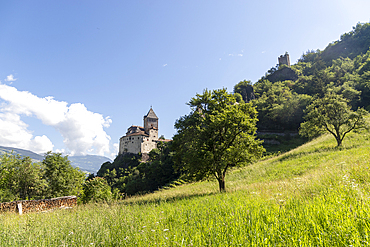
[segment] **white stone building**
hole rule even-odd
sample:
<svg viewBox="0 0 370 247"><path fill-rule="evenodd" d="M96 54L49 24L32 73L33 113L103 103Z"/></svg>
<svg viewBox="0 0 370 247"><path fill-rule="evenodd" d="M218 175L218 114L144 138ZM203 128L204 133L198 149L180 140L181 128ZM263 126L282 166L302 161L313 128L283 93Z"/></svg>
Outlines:
<svg viewBox="0 0 370 247"><path fill-rule="evenodd" d="M157 147L158 137L158 118L154 112L152 108L148 111L148 114L144 116L144 127L138 126L132 126L128 128L126 135L121 137L119 147L119 154L128 153L132 153L136 154L141 153L149 153L153 149Z"/></svg>

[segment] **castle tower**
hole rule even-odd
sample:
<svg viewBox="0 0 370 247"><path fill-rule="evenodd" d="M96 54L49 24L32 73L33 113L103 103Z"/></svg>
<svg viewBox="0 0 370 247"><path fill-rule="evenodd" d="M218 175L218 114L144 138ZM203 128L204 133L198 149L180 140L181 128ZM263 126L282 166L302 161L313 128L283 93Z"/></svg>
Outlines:
<svg viewBox="0 0 370 247"><path fill-rule="evenodd" d="M157 129L158 131L158 118L154 112L152 108L151 108L148 113L148 114L144 116L144 128L145 132L149 133L149 130L153 128Z"/></svg>
<svg viewBox="0 0 370 247"><path fill-rule="evenodd" d="M148 111L148 114L144 116L144 127L133 125L127 129L126 135L121 137L120 140L119 150L119 154L130 153L139 154L137 153L147 154L153 149L157 147L158 137L158 118L154 112L152 108Z"/></svg>
<svg viewBox="0 0 370 247"><path fill-rule="evenodd" d="M282 54L279 58L278 56L278 60L279 66L283 64L288 65L286 66L290 67L290 61L289 54L286 52L284 56Z"/></svg>

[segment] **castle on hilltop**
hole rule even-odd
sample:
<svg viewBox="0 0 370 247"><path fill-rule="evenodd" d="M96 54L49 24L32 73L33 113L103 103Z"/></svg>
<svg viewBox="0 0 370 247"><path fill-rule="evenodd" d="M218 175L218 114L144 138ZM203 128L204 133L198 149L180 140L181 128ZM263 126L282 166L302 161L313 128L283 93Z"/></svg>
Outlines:
<svg viewBox="0 0 370 247"><path fill-rule="evenodd" d="M278 57L279 66L278 69L276 69L270 74L266 76L266 79L273 83L279 81L283 81L288 80L295 81L299 78L297 74L294 70L290 68L290 60L288 52L285 53L285 54ZM286 65L287 66L282 66L282 65Z"/></svg>
<svg viewBox="0 0 370 247"><path fill-rule="evenodd" d="M119 154L130 153L138 154L139 153L146 154L157 147L158 137L158 118L154 112L152 108L148 111L148 114L144 116L144 127L138 126L132 126L128 128L126 135L120 138L119 149Z"/></svg>
<svg viewBox="0 0 370 247"><path fill-rule="evenodd" d="M278 56L278 60L279 66L284 64L288 66L289 68L290 66L290 60L288 52L287 51L284 55L285 56L281 55L279 58Z"/></svg>

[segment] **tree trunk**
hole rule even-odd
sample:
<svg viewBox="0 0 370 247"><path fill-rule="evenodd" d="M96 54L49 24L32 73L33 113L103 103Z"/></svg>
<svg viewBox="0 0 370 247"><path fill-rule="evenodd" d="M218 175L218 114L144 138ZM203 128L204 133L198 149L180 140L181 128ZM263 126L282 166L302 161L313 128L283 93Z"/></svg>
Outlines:
<svg viewBox="0 0 370 247"><path fill-rule="evenodd" d="M336 134L334 135L336 139L337 143L337 147L338 147L342 145L342 140L341 135L339 129L339 127L337 127L336 126L335 131Z"/></svg>
<svg viewBox="0 0 370 247"><path fill-rule="evenodd" d="M336 139L337 143L337 147L340 147L342 144L342 140L339 135L338 137L337 135Z"/></svg>
<svg viewBox="0 0 370 247"><path fill-rule="evenodd" d="M225 180L223 175L222 177L218 179L220 192L225 192L226 191L225 188Z"/></svg>

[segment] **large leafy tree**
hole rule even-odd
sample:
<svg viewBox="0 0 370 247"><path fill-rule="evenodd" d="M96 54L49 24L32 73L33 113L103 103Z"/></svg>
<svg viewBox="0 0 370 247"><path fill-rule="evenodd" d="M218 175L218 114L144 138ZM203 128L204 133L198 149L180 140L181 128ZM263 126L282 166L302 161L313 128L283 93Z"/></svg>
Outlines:
<svg viewBox="0 0 370 247"><path fill-rule="evenodd" d="M191 109L191 113L178 119L175 124L178 133L173 138L175 153L175 161L178 167L192 179L199 180L213 176L218 181L220 191L225 191L225 176L227 171L232 167L245 165L257 158L261 156L264 150L261 145L261 141L255 139L257 116L257 112L251 103L236 103L235 97L231 94L227 93L225 89L211 91L205 90L202 94L198 94L187 103Z"/></svg>
<svg viewBox="0 0 370 247"><path fill-rule="evenodd" d="M42 163L44 167L44 175L43 177L46 181L48 185L46 197L58 197L62 196L75 195L79 194L82 189L82 185L84 181L85 177L84 173L78 168L74 168L70 163L68 156L64 156L60 153L56 153L48 152L45 157Z"/></svg>
<svg viewBox="0 0 370 247"><path fill-rule="evenodd" d="M46 186L46 182L42 178L42 167L37 163L33 163L30 157L22 157L18 154L12 153L5 153L0 156L0 201L10 201L19 199L23 200L32 199L37 199L42 198L44 190Z"/></svg>
<svg viewBox="0 0 370 247"><path fill-rule="evenodd" d="M348 100L339 95L331 93L326 95L324 98L320 98L314 101L306 110L307 114L305 118L305 122L301 124L300 133L302 136L313 137L325 132L328 132L334 136L337 142L337 146L341 146L344 138L349 132L367 127L364 117L368 112L360 107L357 111L352 111L350 106L347 104Z"/></svg>

